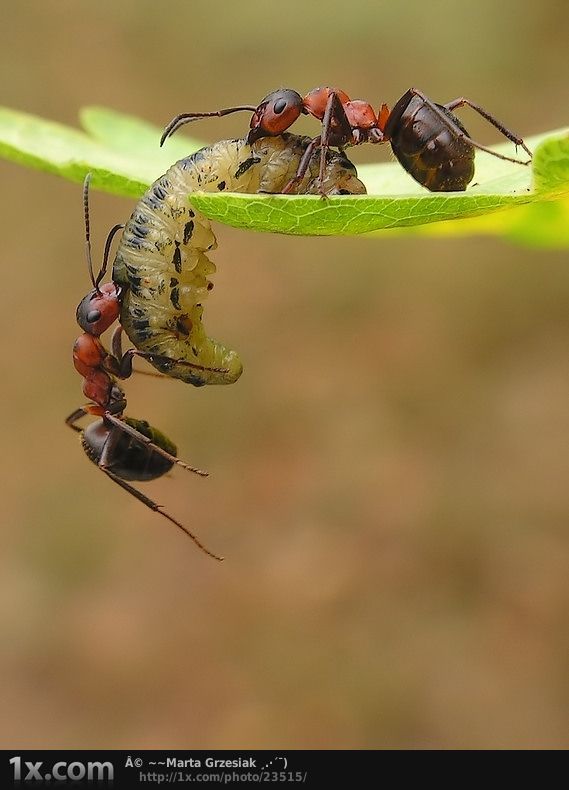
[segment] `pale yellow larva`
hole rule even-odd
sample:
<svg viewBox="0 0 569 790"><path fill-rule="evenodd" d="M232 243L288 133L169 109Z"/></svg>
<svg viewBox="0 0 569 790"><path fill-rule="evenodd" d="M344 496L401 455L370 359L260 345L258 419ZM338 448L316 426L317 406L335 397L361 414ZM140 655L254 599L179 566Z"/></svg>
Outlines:
<svg viewBox="0 0 569 790"><path fill-rule="evenodd" d="M121 324L132 342L139 350L161 356L151 363L161 372L197 386L234 383L242 373L242 364L236 352L207 336L202 320L204 302L213 286L209 278L216 268L207 255L216 247L216 240L209 221L191 206L191 193L197 190L209 192L226 191L245 193L278 193L295 175L310 138L289 134L263 138L250 145L244 140L228 140L215 143L178 162L151 186L136 207L123 232L114 263L113 280L121 289ZM323 186L326 195L366 193L350 160L340 153L328 152ZM319 194L320 150L313 155L304 178L295 190L297 194ZM195 369L192 364L202 366L205 370Z"/></svg>

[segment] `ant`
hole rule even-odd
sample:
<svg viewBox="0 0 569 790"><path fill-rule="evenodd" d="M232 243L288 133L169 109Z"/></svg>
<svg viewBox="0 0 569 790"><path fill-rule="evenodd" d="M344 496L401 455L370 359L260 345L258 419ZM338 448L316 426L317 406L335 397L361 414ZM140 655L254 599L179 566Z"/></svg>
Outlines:
<svg viewBox="0 0 569 790"><path fill-rule="evenodd" d="M83 193L86 257L93 288L81 301L77 309L77 321L84 331L75 342L73 350L74 366L84 379L83 392L90 402L76 410L66 418L66 424L80 434L83 448L90 460L114 482L152 510L160 514L188 535L201 550L217 560L224 559L209 550L182 524L162 509L160 505L132 486L128 481L146 481L156 479L167 473L175 464L201 476L207 476L207 472L188 465L176 456L177 448L165 435L145 421L126 417L124 413L127 403L125 394L116 379L127 379L133 372L133 358L138 356L156 359L156 355L129 349L123 354L121 340L122 326L118 326L113 333L110 354L104 347L99 338L118 318L120 310L120 292L113 282L99 286L106 271L112 239L124 225L115 225L109 233L105 245L102 265L97 277L94 276L91 254L88 194L90 179L89 173L84 182ZM88 414L101 418L82 429L76 423Z"/></svg>
<svg viewBox="0 0 569 790"><path fill-rule="evenodd" d="M330 146L337 147L343 152L344 147L366 143L391 143L393 152L406 171L419 183L431 191L464 191L474 176L474 149L482 150L500 159L524 165L530 164L532 155L522 138L512 132L480 106L466 98L460 97L443 105L435 103L419 90L411 88L397 101L392 110L383 102L376 114L371 105L363 100L351 100L344 91L329 87L318 87L303 96L291 89L280 89L269 94L257 106L243 105L205 113L186 113L176 116L165 128L160 141L160 145L181 126L202 117L222 116L241 111L252 111L247 140L249 144L263 136L277 136L287 130L301 114L312 115L323 123L321 134L312 139L294 177L283 189L283 193L290 193L304 176L314 149L321 147L320 180L322 184L326 151ZM452 110L468 105L530 156L526 162L500 154L474 141Z"/></svg>

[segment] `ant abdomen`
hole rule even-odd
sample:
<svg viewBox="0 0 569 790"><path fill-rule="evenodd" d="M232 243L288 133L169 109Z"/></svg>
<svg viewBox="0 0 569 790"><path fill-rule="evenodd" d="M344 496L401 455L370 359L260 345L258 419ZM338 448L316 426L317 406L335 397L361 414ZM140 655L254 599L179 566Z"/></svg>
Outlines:
<svg viewBox="0 0 569 790"><path fill-rule="evenodd" d="M470 142L455 133L453 128L441 123L441 112L468 138L468 132L455 115L442 105L432 105L419 96L409 91L396 103L389 116L385 129L386 135L390 140L395 155L406 171L419 183L432 191L464 191L474 176L474 159L475 151Z"/></svg>
<svg viewBox="0 0 569 790"><path fill-rule="evenodd" d="M172 468L174 463L130 435L107 424L103 418L88 425L82 432L81 441L84 451L92 462L99 465L106 450L107 456L104 460L105 468L124 481L150 481L161 477ZM122 421L147 438L153 443L173 456L177 456L177 446L162 433L146 421L125 417Z"/></svg>

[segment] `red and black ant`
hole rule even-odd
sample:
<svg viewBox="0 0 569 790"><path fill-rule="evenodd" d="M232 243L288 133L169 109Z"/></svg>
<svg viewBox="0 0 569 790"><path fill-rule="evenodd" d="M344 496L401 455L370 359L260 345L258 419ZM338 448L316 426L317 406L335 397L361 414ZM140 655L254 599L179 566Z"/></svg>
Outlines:
<svg viewBox="0 0 569 790"><path fill-rule="evenodd" d="M304 175L313 152L316 148L321 147L321 181L325 160L326 150L331 146L340 148L365 143L391 143L393 152L406 171L417 181L431 191L464 191L473 178L475 149L479 149L503 160L525 165L530 163L532 155L522 138L512 132L480 106L463 97L441 105L434 102L419 90L411 88L397 101L392 110L383 103L376 114L370 104L361 100L351 100L345 92L332 87L321 87L312 90L303 97L292 89L280 89L269 94L257 106L245 105L204 113L186 113L178 115L165 127L160 145L181 126L202 117L222 116L241 111L253 112L247 139L249 143L265 136L277 136L287 130L301 114L311 115L323 122L321 134L313 139L299 165L296 175L283 189L283 193L289 193ZM525 161L502 155L474 141L452 111L463 106L470 106L531 158Z"/></svg>
<svg viewBox="0 0 569 790"><path fill-rule="evenodd" d="M127 379L133 372L133 356L153 358L157 356L133 349L122 352L120 324L114 331L111 342L112 354L105 349L99 338L118 318L120 309L120 292L113 282L99 285L106 271L112 239L122 225L115 225L107 237L102 265L97 277L94 276L91 257L88 198L89 174L85 180L83 193L85 224L86 255L93 289L80 303L77 309L77 320L84 332L75 342L73 350L74 366L84 379L83 392L90 402L74 411L66 420L66 424L81 434L81 443L89 459L114 482L152 510L159 513L189 536L202 551L218 560L224 559L209 550L182 524L162 509L158 504L131 485L128 481L146 481L156 479L167 473L175 464L204 477L208 473L187 464L176 456L177 448L165 435L145 421L124 416L127 403L124 391L117 383L116 378ZM101 418L82 429L76 423L88 414Z"/></svg>

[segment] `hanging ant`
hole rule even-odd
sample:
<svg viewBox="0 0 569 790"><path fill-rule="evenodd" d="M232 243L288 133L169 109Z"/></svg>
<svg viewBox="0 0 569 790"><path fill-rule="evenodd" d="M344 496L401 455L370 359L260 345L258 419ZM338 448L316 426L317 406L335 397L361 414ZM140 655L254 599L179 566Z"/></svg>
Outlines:
<svg viewBox="0 0 569 790"><path fill-rule="evenodd" d="M84 379L83 392L90 402L68 416L65 423L81 434L81 443L86 454L110 479L152 510L157 512L187 534L202 551L218 560L224 559L209 550L182 524L162 509L158 504L131 485L128 481L146 481L156 479L167 473L175 464L202 476L208 476L206 472L189 465L177 457L177 448L166 436L147 422L126 417L124 413L127 403L124 391L117 383L116 378L126 379L133 373L133 358L137 356L155 359L157 355L150 355L132 348L122 353L120 324L114 331L111 342L112 354L105 349L99 338L118 318L120 309L119 290L114 283L100 284L106 270L112 239L122 225L115 225L107 236L102 266L95 278L91 258L88 195L90 176L85 178L83 195L85 223L86 256L93 289L80 303L77 309L77 320L84 332L75 342L73 350L74 366ZM100 418L82 430L76 423L89 414Z"/></svg>
<svg viewBox="0 0 569 790"><path fill-rule="evenodd" d="M500 159L524 165L530 164L532 155L522 138L512 132L480 106L463 97L440 106L416 88L409 89L396 103L391 111L384 103L376 114L370 104L361 100L351 100L345 92L332 87L321 87L312 90L303 97L292 89L280 89L269 94L257 106L243 105L206 113L186 113L176 116L164 129L160 145L181 126L202 117L223 116L240 111L252 111L247 143L251 143L261 137L279 135L288 129L301 114L310 114L322 122L322 133L312 140L294 178L282 190L288 194L303 177L314 149L321 147L320 178L322 182L326 151L331 146L340 148L365 143L391 143L393 152L406 171L417 181L431 191L464 191L473 178L475 149L480 149ZM521 146L531 159L526 161L502 155L474 141L452 110L464 106L471 107L517 146Z"/></svg>

